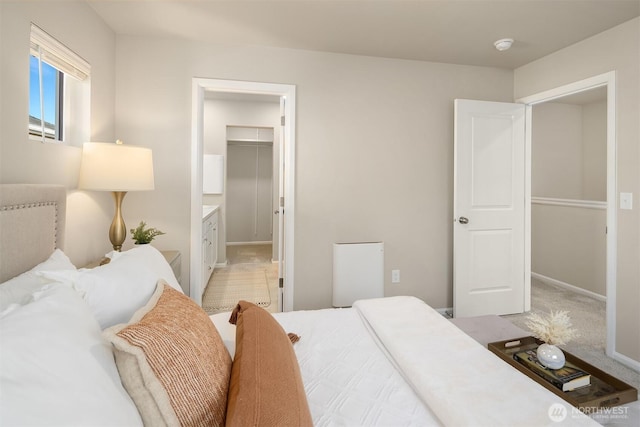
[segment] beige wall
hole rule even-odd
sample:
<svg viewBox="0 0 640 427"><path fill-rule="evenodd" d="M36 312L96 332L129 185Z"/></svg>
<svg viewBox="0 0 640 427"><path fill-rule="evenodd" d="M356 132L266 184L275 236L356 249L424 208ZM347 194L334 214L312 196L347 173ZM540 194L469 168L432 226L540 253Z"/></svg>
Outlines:
<svg viewBox="0 0 640 427"><path fill-rule="evenodd" d="M581 105L558 102L550 102L534 105L533 110L532 149L532 196L585 200L606 201L606 122L607 116L605 100Z"/></svg>
<svg viewBox="0 0 640 427"><path fill-rule="evenodd" d="M532 272L585 290L602 296L606 295L605 283L606 273L606 210L569 206L547 205L532 203L532 244L531 252Z"/></svg>
<svg viewBox="0 0 640 427"><path fill-rule="evenodd" d="M117 133L119 137L153 147L156 162L156 190L131 199L128 208L129 215L147 216L165 224L168 232L161 244L183 251L183 277L188 277L191 126L191 77L202 77L293 84L297 87L297 107L294 309L329 307L331 301L332 243L339 241L385 241L386 295L412 294L424 299L434 307L452 306L452 254L453 99L462 98L508 101L512 99L513 83L511 71L506 70L290 50L208 44L187 41L119 36L117 42ZM401 270L402 283L390 285L390 271L393 267Z"/></svg>
<svg viewBox="0 0 640 427"><path fill-rule="evenodd" d="M546 103L533 106L532 149L532 196L572 199L582 199L583 154L582 121L582 108L576 105L557 103Z"/></svg>
<svg viewBox="0 0 640 427"><path fill-rule="evenodd" d="M640 196L640 177L638 169L640 162L640 17L628 22L515 70L514 83L515 99L531 95L579 80L610 71L616 71L616 100L617 176L618 192L631 192L637 201ZM617 279L617 320L616 351L636 361L640 361L640 336L637 331L640 320L640 261L640 210L636 202L633 210L618 210L617 252L618 256Z"/></svg>
<svg viewBox="0 0 640 427"><path fill-rule="evenodd" d="M47 183L64 185L68 190L66 251L74 264L81 266L100 257L110 249L108 230L113 214L114 205L109 193L76 191L81 151L80 147L31 141L27 135L29 82L29 52L30 22L35 23L85 59L91 64L91 137L93 141L113 141L115 137L114 111L115 105L115 35L93 11L87 4L76 2L62 5L48 2L0 2L0 73L2 77L0 84L0 183Z"/></svg>
<svg viewBox="0 0 640 427"><path fill-rule="evenodd" d="M607 108L606 101L602 101L582 105L583 165L584 172L582 179L583 198L586 200L593 200L606 201L606 184L607 180L606 175L607 167L606 162L607 154L606 150L607 146L606 142L607 136Z"/></svg>

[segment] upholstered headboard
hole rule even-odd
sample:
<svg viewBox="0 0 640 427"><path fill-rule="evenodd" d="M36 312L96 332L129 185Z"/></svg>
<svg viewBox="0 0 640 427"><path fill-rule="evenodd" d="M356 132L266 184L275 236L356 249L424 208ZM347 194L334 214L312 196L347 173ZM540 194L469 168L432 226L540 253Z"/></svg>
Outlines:
<svg viewBox="0 0 640 427"><path fill-rule="evenodd" d="M63 186L24 184L0 184L0 283L5 281L25 271L46 260L56 248L63 249L64 243L66 207L66 191Z"/></svg>

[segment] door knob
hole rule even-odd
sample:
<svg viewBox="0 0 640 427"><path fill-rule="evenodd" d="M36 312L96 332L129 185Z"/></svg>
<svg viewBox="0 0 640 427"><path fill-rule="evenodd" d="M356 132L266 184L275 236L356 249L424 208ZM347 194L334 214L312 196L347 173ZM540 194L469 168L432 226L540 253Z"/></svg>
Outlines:
<svg viewBox="0 0 640 427"><path fill-rule="evenodd" d="M463 216L460 216L458 220L460 224L468 224L469 220L469 219Z"/></svg>
<svg viewBox="0 0 640 427"><path fill-rule="evenodd" d="M275 215L279 214L280 211L278 210L274 210L274 214L277 214Z"/></svg>

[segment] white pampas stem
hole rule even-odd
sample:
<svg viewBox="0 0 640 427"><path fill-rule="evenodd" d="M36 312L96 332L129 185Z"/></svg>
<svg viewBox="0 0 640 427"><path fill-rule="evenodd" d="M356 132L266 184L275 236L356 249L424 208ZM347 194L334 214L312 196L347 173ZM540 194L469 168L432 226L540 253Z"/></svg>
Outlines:
<svg viewBox="0 0 640 427"><path fill-rule="evenodd" d="M567 311L562 311L554 312L552 311L548 314L531 313L527 318L526 326L529 328L533 336L549 344L556 345L562 345L566 344L572 339L578 337L578 332L573 328Z"/></svg>

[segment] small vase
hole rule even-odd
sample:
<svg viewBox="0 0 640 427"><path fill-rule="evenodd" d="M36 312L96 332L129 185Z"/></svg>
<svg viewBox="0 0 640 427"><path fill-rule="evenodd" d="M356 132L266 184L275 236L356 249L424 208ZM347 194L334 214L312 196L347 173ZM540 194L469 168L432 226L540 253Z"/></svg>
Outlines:
<svg viewBox="0 0 640 427"><path fill-rule="evenodd" d="M537 350L537 357L540 363L546 367L550 369L558 369L562 368L565 364L565 358L564 354L560 348L554 345L544 343L539 346Z"/></svg>

